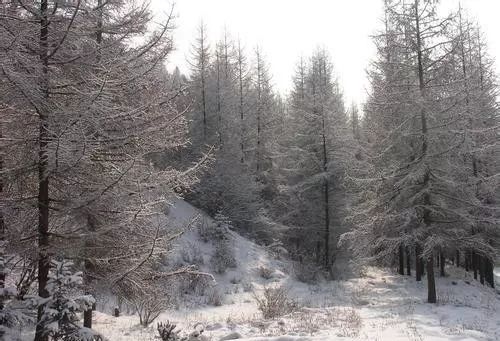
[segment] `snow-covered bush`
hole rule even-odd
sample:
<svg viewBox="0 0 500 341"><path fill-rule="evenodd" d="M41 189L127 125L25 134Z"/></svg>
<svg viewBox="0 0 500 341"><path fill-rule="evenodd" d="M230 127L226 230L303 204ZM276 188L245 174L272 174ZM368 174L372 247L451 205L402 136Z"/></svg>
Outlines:
<svg viewBox="0 0 500 341"><path fill-rule="evenodd" d="M206 296L207 298L207 304L214 306L221 306L223 305L224 295L221 290L218 287L214 286L207 290Z"/></svg>
<svg viewBox="0 0 500 341"><path fill-rule="evenodd" d="M190 242L186 242L182 247L179 252L182 259L182 263L176 265L196 265L200 266L204 264L204 261L202 253L199 247L195 244Z"/></svg>
<svg viewBox="0 0 500 341"><path fill-rule="evenodd" d="M212 284L212 282L210 278L206 276L195 274L187 274L180 276L176 279L178 284L178 292L185 295L189 295L204 296Z"/></svg>
<svg viewBox="0 0 500 341"><path fill-rule="evenodd" d="M229 231L231 226L231 222L228 217L219 212L214 217L214 222L210 223L209 221L203 220L199 227L199 232L200 236L204 242L217 241L228 239L229 235Z"/></svg>
<svg viewBox="0 0 500 341"><path fill-rule="evenodd" d="M287 291L282 287L265 287L262 296L260 296L254 293L254 299L256 300L258 308L262 313L265 319L270 319L282 316L290 313L295 311L299 309L299 304L294 300L290 298Z"/></svg>
<svg viewBox="0 0 500 341"><path fill-rule="evenodd" d="M228 268L234 268L237 266L236 259L235 259L233 246L229 240L223 240L216 245L214 254L211 261L215 271L220 274L225 273Z"/></svg>
<svg viewBox="0 0 500 341"><path fill-rule="evenodd" d="M253 285L250 281L246 280L245 280L243 281L242 282L243 291L245 292L251 292L253 289Z"/></svg>
<svg viewBox="0 0 500 341"><path fill-rule="evenodd" d="M208 234L208 238L215 244L215 251L211 259L211 263L215 271L220 274L224 273L229 268L235 268L237 265L234 253L234 248L233 241L230 236L230 222L227 217L219 213L215 217L215 222Z"/></svg>
<svg viewBox="0 0 500 341"><path fill-rule="evenodd" d="M144 293L137 294L130 298L128 300L134 308L137 315L139 316L140 324L145 327L149 326L158 316L172 305L170 295L157 289L152 289Z"/></svg>
<svg viewBox="0 0 500 341"><path fill-rule="evenodd" d="M318 267L311 263L302 263L296 262L293 268L294 274L297 280L304 283L309 284L313 284L318 282L321 271Z"/></svg>
<svg viewBox="0 0 500 341"><path fill-rule="evenodd" d="M103 340L100 336L90 329L82 327L79 323L79 313L91 308L95 301L93 297L89 295L79 295L79 289L82 284L82 272L72 272L73 263L66 261L57 261L53 260L51 263L51 270L46 288L49 294L48 298L37 298L42 309L41 325L45 326L44 334L48 335L54 340L69 340L73 341L82 340Z"/></svg>
<svg viewBox="0 0 500 341"><path fill-rule="evenodd" d="M258 270L259 272L260 277L267 280L271 279L273 276L274 271L273 270L269 268L264 266L260 266Z"/></svg>
<svg viewBox="0 0 500 341"><path fill-rule="evenodd" d="M355 338L359 335L360 330L362 326L362 320L360 315L355 309L351 308L346 308L339 312L338 318L340 321L340 323L338 336L342 337L346 337Z"/></svg>

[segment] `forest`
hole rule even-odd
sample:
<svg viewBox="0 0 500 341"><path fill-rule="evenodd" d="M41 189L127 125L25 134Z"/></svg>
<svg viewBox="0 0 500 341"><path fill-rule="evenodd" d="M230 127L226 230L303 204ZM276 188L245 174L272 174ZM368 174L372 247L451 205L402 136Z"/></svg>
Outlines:
<svg viewBox="0 0 500 341"><path fill-rule="evenodd" d="M376 51L365 71L370 85L363 103L346 103L334 56L322 46L297 57L289 92L281 92L273 82L273 66L262 47L250 47L227 28L221 37L210 36L211 28L201 21L191 39L188 73L165 68L176 46L176 5L165 4L166 17L159 21L146 0L2 0L0 6L0 340L138 340L454 340L500 340L499 312L500 256L500 118L498 72L480 23L458 4L451 11L443 11L437 0L379 0L383 15L371 39Z"/></svg>

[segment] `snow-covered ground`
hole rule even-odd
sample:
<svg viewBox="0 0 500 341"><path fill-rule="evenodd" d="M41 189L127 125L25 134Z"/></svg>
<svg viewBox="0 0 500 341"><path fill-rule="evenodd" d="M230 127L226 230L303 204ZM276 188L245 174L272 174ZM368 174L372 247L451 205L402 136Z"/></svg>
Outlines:
<svg viewBox="0 0 500 341"><path fill-rule="evenodd" d="M231 231L237 263L237 267L215 277L214 288L223 294L222 305L212 306L205 304L182 305L177 309L164 312L149 328L140 327L137 315L130 315L116 318L102 312L95 312L94 328L110 340L136 341L157 340L156 322L169 320L188 333L200 322L205 328L204 334L209 341L236 338L247 340L425 340L500 340L500 296L492 289L482 286L467 273L451 266L447 269L452 276L437 279L439 303L434 305L425 303L426 295L425 281L418 283L412 278L395 275L388 271L375 268L367 268L363 276L343 281L321 281L317 284L307 284L297 281L294 277L291 263L285 260L277 260L275 254ZM289 297L301 303L298 311L273 320L264 320L258 310L254 295L260 295L265 286L281 286L287 289ZM196 229L185 234L178 243L178 251L193 250L200 261L201 270L208 270L213 248L211 244L201 240ZM196 214L209 223L210 219L183 201L178 201L168 214L181 223L189 222ZM261 266L272 270L271 278L266 279L261 276Z"/></svg>
<svg viewBox="0 0 500 341"><path fill-rule="evenodd" d="M303 305L299 311L274 320L262 319L251 293L238 292L226 295L224 305L219 307L203 306L196 309L184 309L166 312L159 317L158 321L175 321L179 327L189 331L199 322L205 326L205 335L211 340L218 340L234 332L247 340L335 340L339 339L356 340L500 340L500 295L472 280L468 274L458 272L453 274L461 279L438 278L439 303L435 305L425 303L425 283L416 283L413 279L390 274L386 271L370 268L365 277L345 281L323 282L317 285L306 285L287 277L279 281L288 288L290 296L297 299ZM111 340L155 340L155 324L147 328L139 327L137 316L127 316L116 318L96 312L95 328ZM261 280L254 277L256 290L260 290Z"/></svg>

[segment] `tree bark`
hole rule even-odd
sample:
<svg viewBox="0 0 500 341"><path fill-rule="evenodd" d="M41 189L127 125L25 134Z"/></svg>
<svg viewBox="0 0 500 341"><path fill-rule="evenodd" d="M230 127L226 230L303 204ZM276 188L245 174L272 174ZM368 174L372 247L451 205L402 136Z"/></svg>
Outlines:
<svg viewBox="0 0 500 341"><path fill-rule="evenodd" d="M404 246L400 244L398 253L399 259L399 269L398 273L401 275L404 275Z"/></svg>
<svg viewBox="0 0 500 341"><path fill-rule="evenodd" d="M330 265L330 214L329 210L330 206L329 201L330 201L329 192L329 179L327 178L328 170L328 163L329 161L328 156L328 152L326 134L326 129L325 114L324 109L322 109L322 138L323 160L323 171L325 175L324 190L324 201L325 223L325 241L324 239L325 247L325 260L324 264L326 269L329 269Z"/></svg>
<svg viewBox="0 0 500 341"><path fill-rule="evenodd" d="M4 246L6 230L5 222L2 209L0 206L0 256L2 263L0 266L0 292L3 292L3 288L5 287L6 271L4 263L4 258L3 260L5 250ZM0 294L0 315L2 315L2 311L4 308L4 298L2 294ZM0 194L4 193L3 192L3 177L4 176L0 175ZM3 159L0 154L0 174L3 174ZM4 332L0 329L0 338L4 337ZM0 139L3 137L2 132L2 128L0 125Z"/></svg>
<svg viewBox="0 0 500 341"><path fill-rule="evenodd" d="M490 259L486 259L486 280L489 285L493 288L495 287L494 282L494 267L493 263Z"/></svg>
<svg viewBox="0 0 500 341"><path fill-rule="evenodd" d="M440 263L439 261L440 271L440 275L441 277L445 277L445 259L444 252L442 251L440 251L439 255Z"/></svg>
<svg viewBox="0 0 500 341"><path fill-rule="evenodd" d="M244 109L243 86L243 57L240 40L238 43L238 68L239 102L239 111L240 115L241 133L240 142L241 156L240 163L244 163L245 159L244 154L244 138L245 134L244 121Z"/></svg>
<svg viewBox="0 0 500 341"><path fill-rule="evenodd" d="M422 274L421 261L420 256L421 258L421 250L420 245L417 244L416 248L415 246L415 267L416 277L416 281L421 281Z"/></svg>
<svg viewBox="0 0 500 341"><path fill-rule="evenodd" d="M329 269L330 265L330 226L329 203L329 185L328 180L325 180L324 189L324 198L325 222L324 245L325 243L324 260L324 265L327 270Z"/></svg>
<svg viewBox="0 0 500 341"><path fill-rule="evenodd" d="M485 261L483 256L481 255L479 255L479 267L480 283L484 285L485 281Z"/></svg>
<svg viewBox="0 0 500 341"><path fill-rule="evenodd" d="M410 249L407 245L406 250L406 266L407 276L411 276L411 254Z"/></svg>
<svg viewBox="0 0 500 341"><path fill-rule="evenodd" d="M428 303L435 303L437 302L436 289L434 271L434 263L433 265L434 260L432 256L429 256L427 260L427 276L428 298Z"/></svg>
<svg viewBox="0 0 500 341"><path fill-rule="evenodd" d="M50 265L49 246L49 188L48 167L48 138L49 140L48 120L45 105L42 105L39 113L39 134L38 167L38 197L37 201L38 211L38 295L43 298L47 298L49 294L46 288L49 272ZM40 5L40 15L39 58L41 62L42 69L42 73L40 81L40 87L42 92L43 100L48 101L49 96L48 61L48 34L49 30L48 9L48 0L41 0ZM37 314L37 323L35 333L35 341L48 341L48 336L44 335L45 327L42 323L43 308L39 306Z"/></svg>
<svg viewBox="0 0 500 341"><path fill-rule="evenodd" d="M472 263L474 274L474 279L477 280L478 278L478 256L474 251L472 254Z"/></svg>
<svg viewBox="0 0 500 341"><path fill-rule="evenodd" d="M83 326L90 329L92 328L92 321L93 313L92 308L87 310L86 311L85 309L83 318L84 316Z"/></svg>

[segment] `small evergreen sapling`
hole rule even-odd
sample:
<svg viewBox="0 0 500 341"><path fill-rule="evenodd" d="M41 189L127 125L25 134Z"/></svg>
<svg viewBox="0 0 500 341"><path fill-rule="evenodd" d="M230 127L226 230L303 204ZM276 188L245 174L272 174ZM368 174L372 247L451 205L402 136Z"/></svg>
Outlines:
<svg viewBox="0 0 500 341"><path fill-rule="evenodd" d="M72 272L73 263L66 261L57 261L53 260L51 263L51 271L47 285L47 289L50 295L46 298L39 298L42 311L41 323L45 328L44 333L56 340L101 340L101 337L89 328L82 327L79 322L78 314L90 309L95 302L94 298L89 295L80 295L78 290L81 286L83 282L81 272Z"/></svg>

